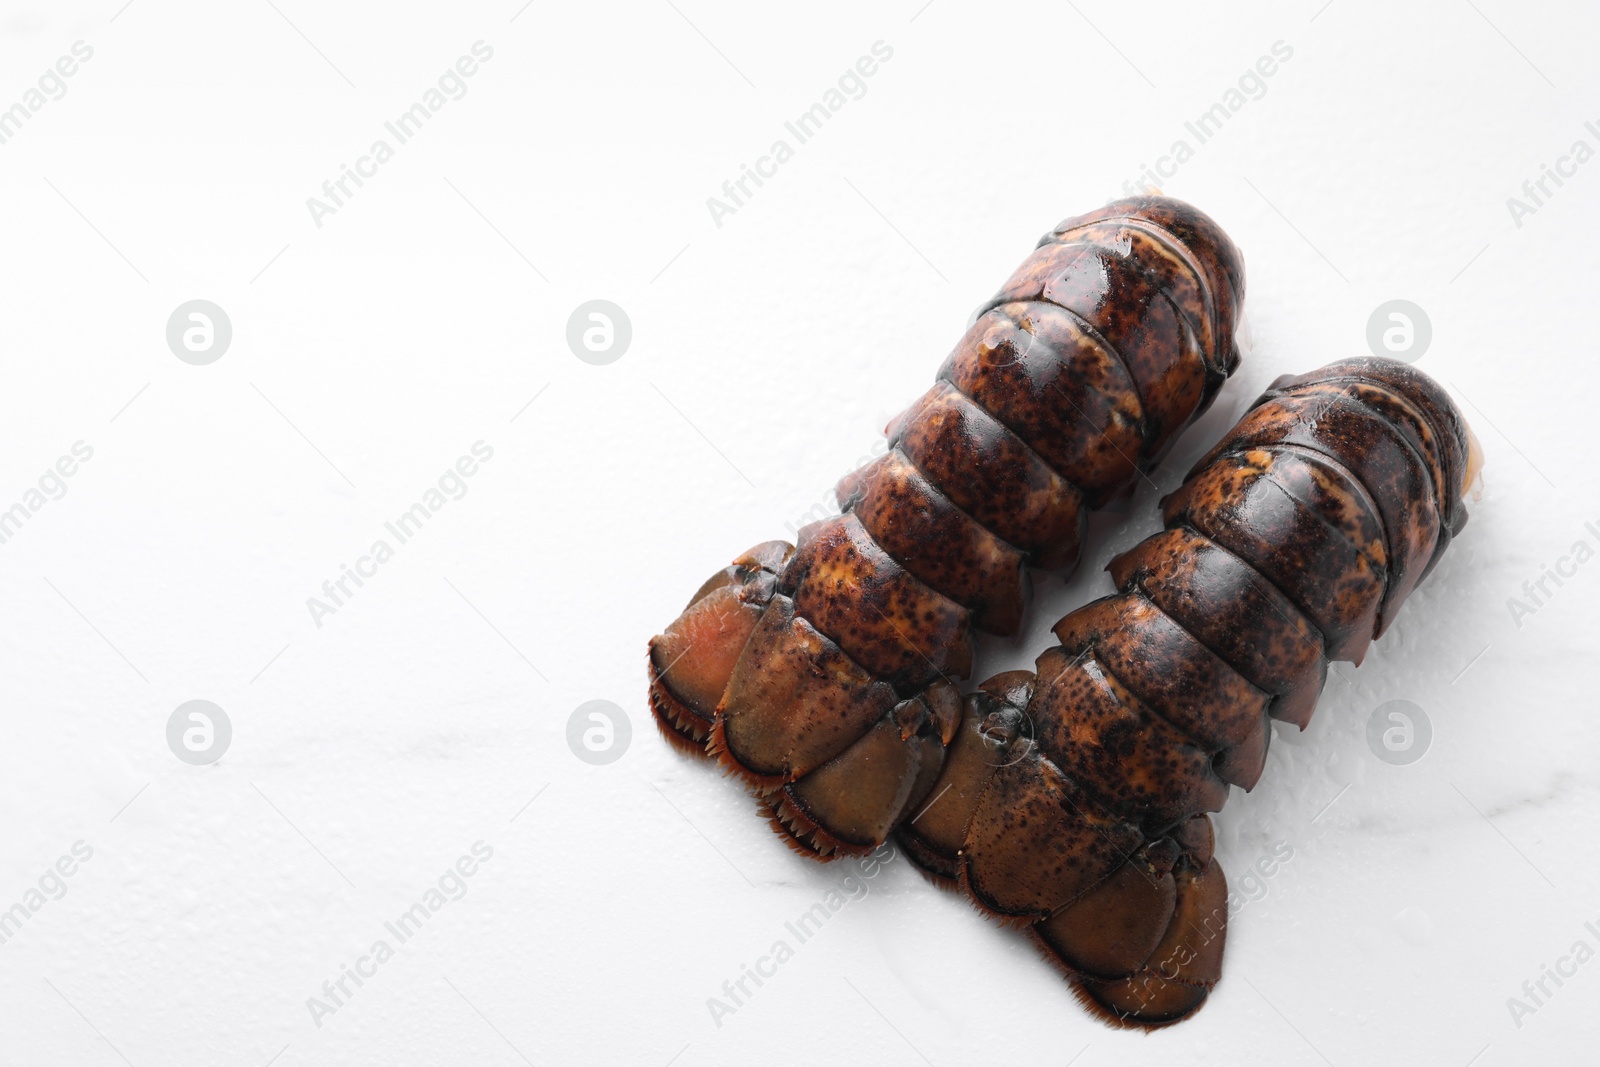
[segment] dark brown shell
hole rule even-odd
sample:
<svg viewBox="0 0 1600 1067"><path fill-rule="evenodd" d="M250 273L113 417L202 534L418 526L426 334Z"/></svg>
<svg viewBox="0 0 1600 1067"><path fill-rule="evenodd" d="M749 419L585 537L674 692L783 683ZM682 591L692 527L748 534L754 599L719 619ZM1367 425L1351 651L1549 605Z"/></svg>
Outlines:
<svg viewBox="0 0 1600 1067"><path fill-rule="evenodd" d="M1070 571L1079 559L1088 510L1126 492L1212 400L1238 361L1233 331L1243 298L1243 268L1237 250L1211 219L1181 201L1137 196L1064 223L1048 233L959 341L929 390L887 427L889 453L838 483L842 515L803 528L791 555L772 546L715 576L651 647L651 702L661 725L688 747L711 743L720 760L754 784L769 787L790 753L752 747L753 730L732 723L720 741L711 737L727 683L737 676L741 687L724 716L781 717L788 709L755 708L754 683L734 669L754 633L760 633L762 654L789 665L814 636L789 632L802 622L869 677L908 699L943 679L969 675L973 629L1004 635L1017 633L1025 614L1031 569ZM771 686L758 699L800 701L804 690ZM825 828L805 835L819 850L832 849ZM757 624L763 614L790 610L772 599L776 589L793 613ZM873 724L849 720L856 740ZM799 807L775 812L802 822Z"/></svg>
<svg viewBox="0 0 1600 1067"><path fill-rule="evenodd" d="M930 389L887 427L888 453L838 483L842 514L802 528L795 546L768 542L716 574L650 647L650 701L664 733L678 745L703 748L756 792L777 831L808 855L869 851L900 826L918 826L926 836L906 839L923 864L962 883L992 912L1022 924L1050 920L1133 856L1167 889L1147 896L1169 916L1188 906L1174 838L1147 841L1150 826L1221 806L1229 780L1252 780L1261 762L1236 714L1222 707L1229 693L1250 691L1263 710L1274 697L1215 663L1182 683L1193 690L1231 679L1206 711L1207 741L1180 749L1178 731L1160 718L1177 697L1166 689L1139 696L1110 676L1100 687L1109 744L1091 753L1023 721L1034 688L1031 675L1004 676L964 702L951 681L971 672L974 629L1008 636L1023 623L1031 569L1070 571L1079 560L1088 511L1128 492L1207 407L1239 360L1233 338L1244 295L1242 259L1210 218L1175 199L1136 196L1063 223L1043 239L959 340ZM1127 939L1093 956L1103 976L1158 938L1124 905ZM1140 777L1121 773L1132 751L1167 761ZM1079 910L1048 927L1048 937L1071 938L1088 912ZM1095 789L1128 808L1165 803L1161 817L1123 812ZM1213 765L1224 749L1234 763Z"/></svg>
<svg viewBox="0 0 1600 1067"><path fill-rule="evenodd" d="M1358 661L1467 517L1462 501L1469 452L1466 424L1435 383L1409 367L1384 360L1353 360L1277 382L1162 504L1167 528L1119 556L1108 566L1119 592L1071 612L1053 628L1061 644L1039 656L1034 679L1004 678L1017 730L1006 751L1023 755L1000 772L971 756L974 741L960 741L935 788L959 797L959 808L903 825L897 832L915 861L968 887L979 907L1011 916L1039 915L1046 902L1060 903L1032 926L1033 935L1076 980L1083 1001L1114 1024L1155 1027L1196 1011L1219 976L1227 916L1225 880L1213 856L1207 813L1222 807L1229 783L1251 789L1265 766L1270 717L1306 725L1332 658ZM1027 852L1040 848L1037 807L1016 783L1038 781L1073 799L1049 827L1049 870ZM994 696L969 701L958 738L982 738L979 716L995 721ZM1108 854L1106 826L1136 827L1142 838ZM1035 824L1027 832L984 813L1000 806ZM968 812L963 832L952 828L959 812Z"/></svg>

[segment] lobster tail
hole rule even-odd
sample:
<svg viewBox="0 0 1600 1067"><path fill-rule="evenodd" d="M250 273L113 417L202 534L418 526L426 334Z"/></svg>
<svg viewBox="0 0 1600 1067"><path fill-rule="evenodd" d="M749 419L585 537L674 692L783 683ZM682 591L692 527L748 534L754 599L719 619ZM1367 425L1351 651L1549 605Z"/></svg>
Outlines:
<svg viewBox="0 0 1600 1067"><path fill-rule="evenodd" d="M1162 503L1165 529L1110 561L1116 591L1062 618L1034 670L998 674L963 698L952 684L971 670L974 630L1014 634L1025 612L1029 569L1068 570L1078 562L1086 512L1126 492L1210 403L1235 366L1244 277L1236 249L1209 218L1178 201L1143 197L1117 202L1052 230L983 310L940 369L933 387L888 426L889 452L838 483L842 514L801 529L797 544L764 543L712 577L650 649L651 704L668 739L708 752L755 791L774 828L798 851L821 858L870 850L894 832L915 863L1003 923L1022 928L1071 979L1079 1000L1111 1025L1150 1028L1183 1020L1202 1006L1220 977L1230 902L1209 819L1236 786L1252 790L1265 768L1273 718L1305 728L1334 659L1359 663L1468 520L1463 500L1482 460L1469 428L1439 385L1407 365L1380 359L1343 360L1306 375L1280 377Z"/></svg>
<svg viewBox="0 0 1600 1067"><path fill-rule="evenodd" d="M960 702L949 680L970 674L974 629L1004 635L1019 630L1028 596L1029 569L1070 570L1079 558L1087 511L1126 493L1209 403L1238 362L1233 333L1243 298L1243 267L1238 252L1211 219L1178 200L1137 196L1063 223L1044 238L977 318L940 369L933 387L888 425L888 453L838 483L842 515L803 527L791 554L782 542L760 546L713 579L679 619L650 644L651 701L660 726L673 740L706 750L759 793L776 827L798 847L820 855L872 849L926 801L959 734Z"/></svg>
<svg viewBox="0 0 1600 1067"><path fill-rule="evenodd" d="M1213 856L1208 813L1221 808L1230 784L1252 789L1264 768L1272 718L1306 725L1332 658L1358 661L1467 520L1462 497L1476 472L1475 445L1460 413L1432 380L1401 363L1364 359L1337 363L1310 374L1279 379L1162 503L1166 529L1114 559L1108 567L1119 591L1063 617L1053 630L1061 643L1039 657L1034 678L1004 682L1024 734L1009 742L1025 759L1002 772L952 758L937 786L973 799L960 833L934 819L901 828L909 855L938 875L957 878L982 909L1031 919L1033 935L1077 981L1080 997L1118 1025L1162 1026L1196 1011L1219 976L1228 910L1225 879ZM1050 797L1025 810L1012 779L1050 782ZM1051 843L1047 857L1030 838L1042 824ZM983 817L994 806L1010 807L1012 821ZM1062 827L1095 824L1096 839ZM1011 887L998 907L993 884Z"/></svg>

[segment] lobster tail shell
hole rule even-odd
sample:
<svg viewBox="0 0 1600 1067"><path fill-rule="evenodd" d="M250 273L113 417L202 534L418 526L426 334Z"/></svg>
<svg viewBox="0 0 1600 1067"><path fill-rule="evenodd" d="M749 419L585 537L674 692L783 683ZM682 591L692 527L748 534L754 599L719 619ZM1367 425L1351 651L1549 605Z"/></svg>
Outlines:
<svg viewBox="0 0 1600 1067"><path fill-rule="evenodd" d="M861 713L847 718L849 741L862 741L878 720L864 711L872 684L887 685L903 701L970 671L973 629L1004 635L1017 633L1025 613L1031 569L1071 571L1080 555L1088 510L1126 493L1212 401L1238 360L1233 334L1243 298L1243 264L1237 250L1211 219L1189 205L1164 197L1134 197L1064 222L1046 235L972 324L938 372L934 385L888 427L888 454L842 479L836 491L844 514L803 528L791 556L782 542L760 546L709 582L689 608L650 645L651 702L663 731L690 749L708 744L725 765L765 792L804 776L789 756L804 722L842 700ZM797 670L819 670L823 660L859 667L860 678L817 686L756 686L753 668L737 669L747 654ZM806 801L792 790L774 814L823 852L833 848L818 798ZM780 720L796 720L787 734L732 721ZM904 768L914 800L929 774ZM731 721L713 737L718 714Z"/></svg>
<svg viewBox="0 0 1600 1067"><path fill-rule="evenodd" d="M798 851L821 858L869 851L893 832L916 863L1003 923L1021 927L1072 980L1079 1000L1112 1025L1151 1028L1182 1020L1201 1007L1220 976L1230 901L1209 821L1235 786L1253 789L1266 767L1272 720L1307 725L1333 659L1359 662L1468 520L1462 497L1482 458L1460 413L1436 383L1407 364L1353 358L1275 382L1161 504L1165 527L1108 564L1116 591L1062 618L1034 670L998 674L963 699L951 681L970 672L974 630L1014 634L1025 614L1029 569L1070 570L1080 557L1086 512L1126 493L1208 406L1237 363L1244 280L1239 253L1211 219L1180 201L1138 196L1066 221L1046 236L972 323L925 394L888 426L888 454L840 480L841 515L802 528L796 546L769 541L708 580L681 616L650 644L651 701L661 728L675 743L703 749L755 791L774 828Z"/></svg>
<svg viewBox="0 0 1600 1067"><path fill-rule="evenodd" d="M910 855L938 876L958 880L983 910L1032 919L1031 932L1052 958L1075 978L1080 998L1115 1025L1162 1026L1197 1011L1219 977L1228 910L1225 878L1213 857L1208 813L1220 809L1230 784L1253 789L1264 768L1273 717L1305 727L1332 659L1358 661L1467 520L1463 497L1473 470L1470 433L1459 412L1435 382L1404 364L1364 358L1277 380L1162 504L1166 528L1118 556L1108 567L1119 592L1070 613L1053 628L1060 644L1039 657L1033 679L1006 678L1020 732L1009 744L1026 757L1003 771L951 759L937 787L959 794L970 813L960 833L936 819L900 827ZM1023 801L1016 780L1050 783ZM1110 826L1137 832L1109 851ZM983 815L998 808L1014 813L1012 822ZM1042 833L1052 843L1046 854L1030 836Z"/></svg>

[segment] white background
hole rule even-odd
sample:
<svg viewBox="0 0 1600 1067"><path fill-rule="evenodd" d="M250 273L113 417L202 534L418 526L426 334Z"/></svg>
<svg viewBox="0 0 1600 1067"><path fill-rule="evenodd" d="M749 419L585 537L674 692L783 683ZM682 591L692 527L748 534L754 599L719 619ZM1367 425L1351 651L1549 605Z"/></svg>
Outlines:
<svg viewBox="0 0 1600 1067"><path fill-rule="evenodd" d="M300 0L3 4L0 107L13 105L79 39L94 56L1 150L0 509L81 439L95 454L1 550L0 909L18 902L77 840L94 854L0 951L0 1061L7 1064L856 1063L1296 1064L1572 1062L1593 1057L1600 962L1589 962L1518 1026L1506 1002L1599 925L1594 655L1600 563L1588 562L1532 614L1515 621L1506 602L1597 525L1594 324L1600 162L1589 162L1518 226L1505 202L1581 138L1599 149L1594 15L1578 3L1396 2L777 5L681 0L624 4L314 4ZM848 872L800 860L776 840L737 788L659 741L645 704L644 647L710 571L809 512L930 378L977 306L1054 223L1117 195L1280 40L1294 55L1164 186L1219 219L1246 253L1256 351L1156 478L1163 491L1274 376L1366 352L1366 319L1386 299L1418 302L1434 325L1421 368L1447 382L1483 441L1489 467L1467 531L1360 670L1341 664L1306 734L1280 729L1262 784L1217 817L1220 855L1232 878L1281 842L1295 854L1232 922L1223 982L1197 1018L1149 1037L1091 1020L1032 949L895 860L720 1027L706 1004ZM1100 519L1078 577L1040 581L1025 637L984 646L981 674L1030 663L1059 614L1110 589L1103 561L1156 527L1156 491L1145 485L1124 514ZM305 204L480 39L494 59L320 229ZM495 853L448 906L319 1028L307 1002L480 839ZM479 439L495 450L467 487L320 628L306 605ZM705 204L880 39L894 54L813 140L719 227ZM233 322L232 347L209 367L175 359L163 332L174 307L198 297L221 304ZM614 300L632 318L632 346L610 366L581 363L564 342L568 315L591 298ZM199 697L226 709L235 737L214 766L181 764L164 740L173 709ZM1379 763L1364 739L1373 708L1413 700L1433 722L1432 749L1411 767ZM595 698L625 708L633 741L616 763L590 767L567 747L568 715Z"/></svg>

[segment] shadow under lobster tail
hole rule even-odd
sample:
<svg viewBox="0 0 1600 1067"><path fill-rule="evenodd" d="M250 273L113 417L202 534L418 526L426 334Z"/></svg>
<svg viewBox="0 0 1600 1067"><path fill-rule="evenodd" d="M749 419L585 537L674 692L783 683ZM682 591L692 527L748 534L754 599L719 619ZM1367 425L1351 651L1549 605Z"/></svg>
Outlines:
<svg viewBox="0 0 1600 1067"><path fill-rule="evenodd" d="M662 736L685 751L702 753L711 732L717 706L736 663L776 587L777 577L794 548L785 541L769 541L756 546L702 583L678 618L648 644L649 702Z"/></svg>

